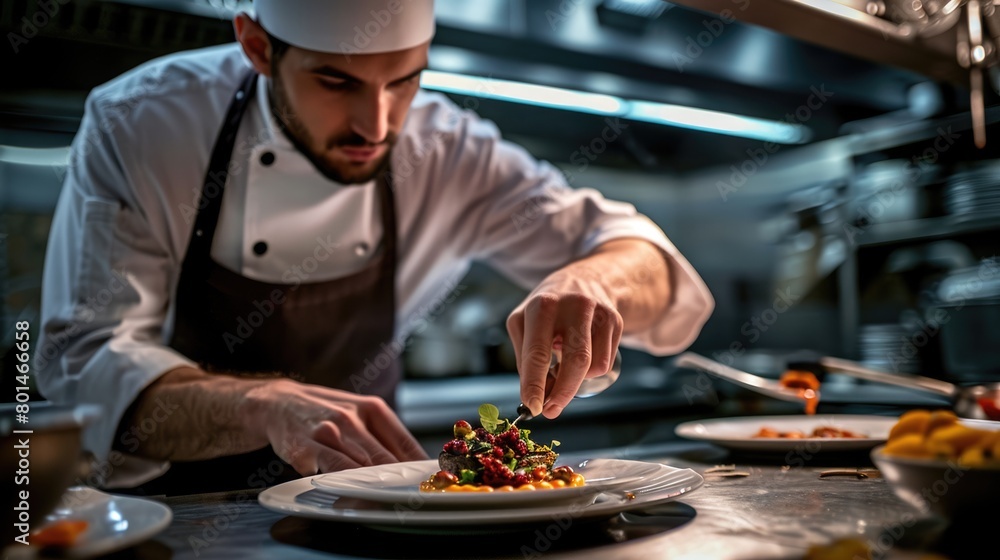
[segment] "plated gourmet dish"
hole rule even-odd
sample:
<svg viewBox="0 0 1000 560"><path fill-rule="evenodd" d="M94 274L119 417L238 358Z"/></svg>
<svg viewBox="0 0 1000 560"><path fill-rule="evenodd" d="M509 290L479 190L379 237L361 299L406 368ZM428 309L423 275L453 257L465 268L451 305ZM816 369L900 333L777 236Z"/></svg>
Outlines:
<svg viewBox="0 0 1000 560"><path fill-rule="evenodd" d="M420 490L428 492L468 492L529 491L582 486L585 482L584 477L568 466L554 466L559 455L552 450L560 443L554 440L548 445L536 443L530 437L530 430L522 429L499 417L499 410L492 403L479 406L480 427L474 429L466 420L458 420L453 427L453 439L445 443L438 457L439 471L420 484Z"/></svg>

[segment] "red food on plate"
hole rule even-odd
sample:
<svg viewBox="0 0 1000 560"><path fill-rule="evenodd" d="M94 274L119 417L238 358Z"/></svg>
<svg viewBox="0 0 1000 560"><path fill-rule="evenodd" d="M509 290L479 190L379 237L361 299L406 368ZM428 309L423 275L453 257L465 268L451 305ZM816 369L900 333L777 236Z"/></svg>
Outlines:
<svg viewBox="0 0 1000 560"><path fill-rule="evenodd" d="M67 548L73 546L78 538L88 528L88 522L80 520L61 519L56 521L41 528L32 533L29 540L30 544L45 548Z"/></svg>
<svg viewBox="0 0 1000 560"><path fill-rule="evenodd" d="M792 389L798 389L803 398L806 400L806 414L814 414L818 405L820 382L812 372L796 370L789 370L781 375L779 382L782 386Z"/></svg>
<svg viewBox="0 0 1000 560"><path fill-rule="evenodd" d="M815 438L863 438L867 437L866 435L830 426L818 426L808 435L804 432L796 430L785 432L781 432L773 428L764 426L752 437L757 438L771 438L792 439Z"/></svg>
<svg viewBox="0 0 1000 560"><path fill-rule="evenodd" d="M1000 393L993 396L984 396L979 398L977 402L989 420L1000 420Z"/></svg>

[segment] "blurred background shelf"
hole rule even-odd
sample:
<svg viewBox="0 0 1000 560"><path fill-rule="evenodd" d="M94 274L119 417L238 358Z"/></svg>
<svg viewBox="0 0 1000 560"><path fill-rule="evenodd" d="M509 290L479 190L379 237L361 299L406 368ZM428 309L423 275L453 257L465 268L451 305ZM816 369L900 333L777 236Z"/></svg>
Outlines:
<svg viewBox="0 0 1000 560"><path fill-rule="evenodd" d="M874 224L861 235L857 236L857 246L881 245L896 243L947 238L957 235L962 235L970 233L983 233L1000 230L1000 216L963 217L959 216L941 216L912 220Z"/></svg>

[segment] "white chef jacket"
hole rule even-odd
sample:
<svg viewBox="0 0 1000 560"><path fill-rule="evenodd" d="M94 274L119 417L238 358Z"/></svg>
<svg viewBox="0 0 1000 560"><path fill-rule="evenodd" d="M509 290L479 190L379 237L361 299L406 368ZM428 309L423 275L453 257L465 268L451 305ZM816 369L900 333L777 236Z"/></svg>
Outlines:
<svg viewBox="0 0 1000 560"><path fill-rule="evenodd" d="M55 402L101 404L105 413L84 431L84 447L112 466L110 484L137 484L162 472L163 464L143 463L129 455L109 456L115 429L128 406L142 389L166 371L194 363L166 345L171 337L174 296L210 154L229 103L250 65L237 43L167 56L145 64L91 91L73 150L51 231L43 280L42 331L36 354L36 375L42 395ZM474 259L488 263L527 290L553 271L615 238L641 238L656 244L668 258L674 298L669 310L649 329L623 337L623 343L661 356L681 351L695 339L713 309L713 298L696 272L654 223L630 205L605 199L595 189L570 189L560 171L501 138L495 126L436 93L418 92L391 156L398 226L396 338L400 340L426 320L461 279ZM247 277L274 283L310 282L342 277L359 269L380 250L382 233L375 185L342 186L323 178L277 128L266 99L267 82L263 77L239 128L212 253L218 263ZM269 247L262 256L252 249L261 240ZM138 465L137 476L124 483L129 468ZM265 152L275 156L269 166L261 162Z"/></svg>

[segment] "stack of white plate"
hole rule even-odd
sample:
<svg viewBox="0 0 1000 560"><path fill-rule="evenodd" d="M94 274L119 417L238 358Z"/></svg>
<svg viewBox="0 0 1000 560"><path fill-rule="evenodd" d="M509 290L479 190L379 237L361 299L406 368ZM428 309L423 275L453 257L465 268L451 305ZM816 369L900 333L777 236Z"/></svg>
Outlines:
<svg viewBox="0 0 1000 560"><path fill-rule="evenodd" d="M861 362L870 367L888 372L917 374L921 371L920 350L912 344L910 331L900 324L896 323L862 325L860 334L859 347L861 358Z"/></svg>
<svg viewBox="0 0 1000 560"><path fill-rule="evenodd" d="M944 194L944 206L947 213L952 215L970 218L986 216L996 216L1000 211L1000 159L975 164L955 173L948 179Z"/></svg>

